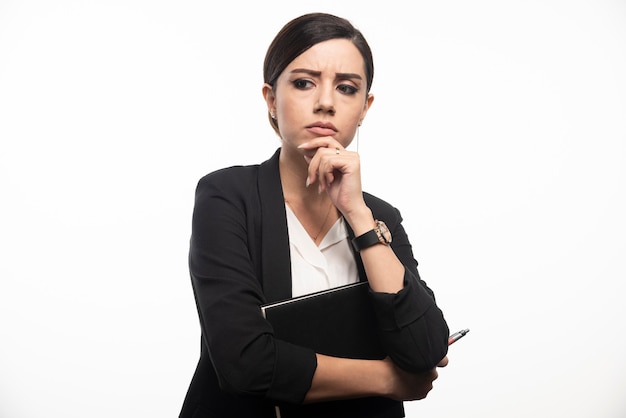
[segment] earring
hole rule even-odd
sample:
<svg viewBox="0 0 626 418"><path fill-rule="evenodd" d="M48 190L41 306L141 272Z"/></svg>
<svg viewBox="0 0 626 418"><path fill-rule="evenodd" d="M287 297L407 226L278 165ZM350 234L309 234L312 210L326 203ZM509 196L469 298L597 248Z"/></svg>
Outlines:
<svg viewBox="0 0 626 418"><path fill-rule="evenodd" d="M275 115L274 111L270 111L270 115L272 119L276 119L276 113Z"/></svg>

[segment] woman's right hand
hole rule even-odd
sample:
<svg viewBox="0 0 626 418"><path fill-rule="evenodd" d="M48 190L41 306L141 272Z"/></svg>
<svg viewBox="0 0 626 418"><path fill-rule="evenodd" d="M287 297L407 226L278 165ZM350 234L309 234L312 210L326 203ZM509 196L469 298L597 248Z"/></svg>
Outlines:
<svg viewBox="0 0 626 418"><path fill-rule="evenodd" d="M428 371L420 373L411 373L397 367L389 357L384 360L391 372L391 378L389 382L389 392L388 397L396 400L407 401L424 399L433 387L433 383L438 377L437 367ZM438 365L438 367L445 367L449 361L446 356Z"/></svg>

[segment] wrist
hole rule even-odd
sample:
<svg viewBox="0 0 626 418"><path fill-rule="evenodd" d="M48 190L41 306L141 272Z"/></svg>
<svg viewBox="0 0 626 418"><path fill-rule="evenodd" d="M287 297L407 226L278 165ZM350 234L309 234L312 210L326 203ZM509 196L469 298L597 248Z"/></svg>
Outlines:
<svg viewBox="0 0 626 418"><path fill-rule="evenodd" d="M353 211L344 215L344 217L354 232L355 236L361 235L371 230L376 227L376 223L374 219L373 215L370 209L366 205L364 207L358 210Z"/></svg>
<svg viewBox="0 0 626 418"><path fill-rule="evenodd" d="M388 358L380 361L380 369L379 371L380 375L377 381L380 387L376 388L379 396L391 398L394 393L394 369L395 367L392 361Z"/></svg>

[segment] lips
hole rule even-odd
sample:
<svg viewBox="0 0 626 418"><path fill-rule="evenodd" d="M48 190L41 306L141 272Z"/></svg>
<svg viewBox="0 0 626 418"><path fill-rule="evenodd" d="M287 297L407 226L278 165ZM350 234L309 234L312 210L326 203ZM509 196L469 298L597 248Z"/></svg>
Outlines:
<svg viewBox="0 0 626 418"><path fill-rule="evenodd" d="M324 122L317 122L306 127L307 130L319 136L331 136L337 133L337 129L332 123Z"/></svg>

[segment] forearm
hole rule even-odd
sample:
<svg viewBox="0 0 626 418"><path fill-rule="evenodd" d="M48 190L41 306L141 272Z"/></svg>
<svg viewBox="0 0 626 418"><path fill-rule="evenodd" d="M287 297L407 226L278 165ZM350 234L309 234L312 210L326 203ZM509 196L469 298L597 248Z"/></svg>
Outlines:
<svg viewBox="0 0 626 418"><path fill-rule="evenodd" d="M384 245L374 245L359 251L371 287L384 347L396 364L407 370L415 372L427 370L435 366L447 352L447 343L448 329L445 320L435 302L432 292L419 278L408 238L400 225L401 219L399 213L389 213L383 219L392 229L393 247ZM346 216L356 236L371 230L374 224L372 211L367 207L355 211Z"/></svg>
<svg viewBox="0 0 626 418"><path fill-rule="evenodd" d="M380 244L371 246L360 251L360 254L371 289L375 292L388 293L396 293L403 288L404 267L390 246ZM361 208L349 214L347 220L354 232L355 236L361 235L371 230L376 226L374 218L371 211L366 205Z"/></svg>
<svg viewBox="0 0 626 418"><path fill-rule="evenodd" d="M317 365L310 388L305 397L304 403L374 396L381 396L398 400L421 399L432 387L432 379L436 378L434 368L446 354L448 330L445 322L428 288L420 283L417 273L411 263L412 255L405 232L399 226L397 245L406 267L390 246L376 245L361 250L360 254L374 298L384 345L391 358L383 361L334 358L316 354ZM344 216L357 236L369 231L376 225L370 208ZM399 220L399 216L391 221L395 226Z"/></svg>
<svg viewBox="0 0 626 418"><path fill-rule="evenodd" d="M439 376L435 368L419 373L411 373L401 370L388 358L381 360L362 360L331 357L317 354L318 365L312 381L312 385L306 395L304 402L308 403L365 397L384 397L400 401L424 399L433 386L433 381ZM445 366L447 359L439 365Z"/></svg>
<svg viewBox="0 0 626 418"><path fill-rule="evenodd" d="M390 382L392 378L391 363L380 360L371 360L349 359L333 357L317 354L317 367L309 390L306 395L304 402L306 403L373 396L387 396L389 392Z"/></svg>

